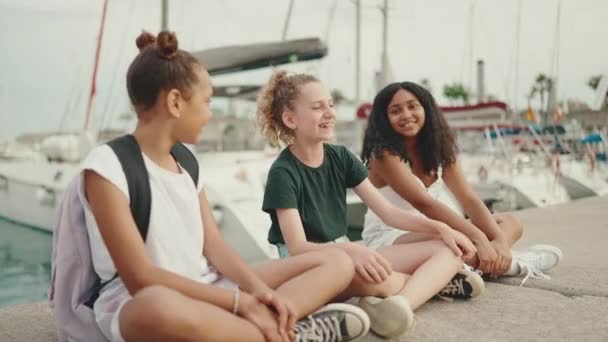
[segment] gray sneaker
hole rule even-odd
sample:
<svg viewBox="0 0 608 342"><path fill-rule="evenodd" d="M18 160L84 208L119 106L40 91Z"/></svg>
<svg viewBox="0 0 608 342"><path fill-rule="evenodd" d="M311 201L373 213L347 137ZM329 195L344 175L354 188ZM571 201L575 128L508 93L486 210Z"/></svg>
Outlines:
<svg viewBox="0 0 608 342"><path fill-rule="evenodd" d="M407 299L399 295L382 298L369 296L360 298L358 305L363 310L369 315L371 323L371 330L381 337L389 338L398 336L410 330L414 327L414 315Z"/></svg>
<svg viewBox="0 0 608 342"><path fill-rule="evenodd" d="M296 323L295 331L296 335L296 342L328 342L351 341L366 334L369 330L370 326L370 321L368 315L362 310L353 305L341 303L333 303L327 305Z"/></svg>
<svg viewBox="0 0 608 342"><path fill-rule="evenodd" d="M484 292L485 284L479 273L472 270L469 266L465 265L438 294L439 297L443 299L469 299L474 298Z"/></svg>

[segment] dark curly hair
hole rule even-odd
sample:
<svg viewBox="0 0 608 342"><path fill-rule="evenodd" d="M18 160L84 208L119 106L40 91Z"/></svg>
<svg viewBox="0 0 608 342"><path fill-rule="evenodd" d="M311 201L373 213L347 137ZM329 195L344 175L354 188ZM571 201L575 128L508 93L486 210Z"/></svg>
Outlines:
<svg viewBox="0 0 608 342"><path fill-rule="evenodd" d="M424 173L428 175L437 170L439 166L445 167L455 162L457 150L454 136L450 130L443 114L439 109L431 93L423 87L411 82L391 83L382 89L375 97L365 133L361 155L363 162L368 166L372 155L377 159L381 159L385 151L393 155L399 156L402 160L410 162L403 137L393 130L387 116L388 107L395 94L401 89L408 91L416 97L424 109L425 119L423 126L416 137L417 141L416 148L422 161Z"/></svg>

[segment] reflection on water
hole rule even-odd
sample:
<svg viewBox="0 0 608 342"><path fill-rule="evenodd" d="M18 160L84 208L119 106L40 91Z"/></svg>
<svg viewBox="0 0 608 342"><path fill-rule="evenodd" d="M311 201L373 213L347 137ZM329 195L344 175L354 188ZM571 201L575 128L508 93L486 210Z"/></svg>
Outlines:
<svg viewBox="0 0 608 342"><path fill-rule="evenodd" d="M46 295L50 278L50 263L52 244L52 235L48 233L22 226L0 219L0 306L44 300Z"/></svg>

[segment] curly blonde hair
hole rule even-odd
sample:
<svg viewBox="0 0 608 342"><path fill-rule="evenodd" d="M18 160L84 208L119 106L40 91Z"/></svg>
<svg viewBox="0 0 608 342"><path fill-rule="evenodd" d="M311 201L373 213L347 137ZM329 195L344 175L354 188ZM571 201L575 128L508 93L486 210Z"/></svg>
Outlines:
<svg viewBox="0 0 608 342"><path fill-rule="evenodd" d="M272 145L277 146L281 142L287 145L292 144L294 137L293 131L284 124L282 117L283 112L287 109L293 110L294 102L299 94L299 90L301 86L312 82L320 82L317 78L309 74L300 73L296 74L290 74L284 69L273 74L267 84L261 92L257 101L257 120L262 133Z"/></svg>

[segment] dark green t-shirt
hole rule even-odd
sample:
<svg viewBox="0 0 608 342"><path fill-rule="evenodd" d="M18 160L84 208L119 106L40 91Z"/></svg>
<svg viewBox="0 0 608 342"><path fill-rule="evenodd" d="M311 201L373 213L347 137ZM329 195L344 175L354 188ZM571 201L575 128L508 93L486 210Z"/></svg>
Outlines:
<svg viewBox="0 0 608 342"><path fill-rule="evenodd" d="M307 240L313 242L328 242L346 234L347 230L347 220L346 193L347 189L359 185L367 176L367 169L351 152L344 147L338 145L324 144L324 158L322 164L315 169L300 162L287 147L282 151L272 165L268 174L262 210L270 214L272 222L268 237L268 241L273 244L284 243L275 210L277 208L294 208L298 209L303 225Z"/></svg>

